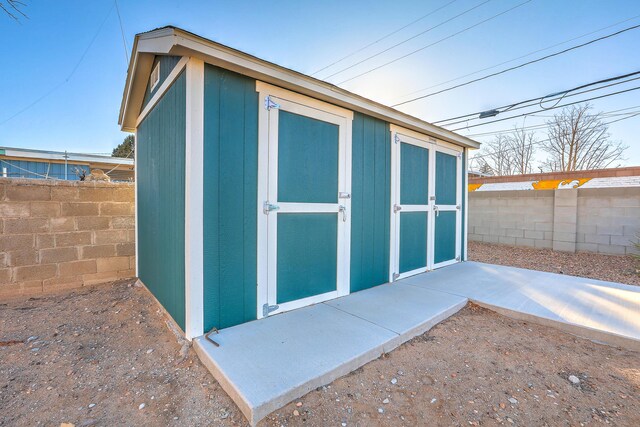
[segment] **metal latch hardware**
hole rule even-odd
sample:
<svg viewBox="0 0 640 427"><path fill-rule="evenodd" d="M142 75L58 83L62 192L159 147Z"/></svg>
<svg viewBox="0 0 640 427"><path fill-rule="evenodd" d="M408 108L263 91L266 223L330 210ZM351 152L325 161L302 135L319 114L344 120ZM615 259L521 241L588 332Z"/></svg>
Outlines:
<svg viewBox="0 0 640 427"><path fill-rule="evenodd" d="M437 217L439 216L439 210L438 206L434 204L433 206L433 210L436 214L436 218Z"/></svg>
<svg viewBox="0 0 640 427"><path fill-rule="evenodd" d="M339 196L337 196L341 199L350 199L351 197L350 193L348 192L339 192Z"/></svg>
<svg viewBox="0 0 640 427"><path fill-rule="evenodd" d="M457 153L457 157L460 159L462 158L462 153L458 152L460 153Z"/></svg>
<svg viewBox="0 0 640 427"><path fill-rule="evenodd" d="M346 222L346 206L342 205L339 205L339 212L343 213L342 214L342 218L343 222Z"/></svg>
<svg viewBox="0 0 640 427"><path fill-rule="evenodd" d="M270 315L268 314L279 309L279 305L274 305L264 304L263 307L263 317Z"/></svg>
<svg viewBox="0 0 640 427"><path fill-rule="evenodd" d="M399 273L393 273L393 277L392 275L393 281L399 280L398 279L400 275Z"/></svg>
<svg viewBox="0 0 640 427"><path fill-rule="evenodd" d="M401 142L400 138L397 133L396 135L395 133L394 137L394 141L397 145L397 143Z"/></svg>
<svg viewBox="0 0 640 427"><path fill-rule="evenodd" d="M454 259L459 262L461 260L460 256L459 256Z"/></svg>
<svg viewBox="0 0 640 427"><path fill-rule="evenodd" d="M273 109L277 109L280 108L280 105L272 100L271 97L272 96L266 96L265 99L265 109L269 110Z"/></svg>
<svg viewBox="0 0 640 427"><path fill-rule="evenodd" d="M400 205L394 204L393 208L393 212L396 213L402 210L402 207Z"/></svg>
<svg viewBox="0 0 640 427"><path fill-rule="evenodd" d="M456 205L456 209L459 210L461 209L461 206L460 205Z"/></svg>
<svg viewBox="0 0 640 427"><path fill-rule="evenodd" d="M279 210L279 206L272 204L271 204L267 201L265 201L263 205L263 213L267 215L271 211Z"/></svg>

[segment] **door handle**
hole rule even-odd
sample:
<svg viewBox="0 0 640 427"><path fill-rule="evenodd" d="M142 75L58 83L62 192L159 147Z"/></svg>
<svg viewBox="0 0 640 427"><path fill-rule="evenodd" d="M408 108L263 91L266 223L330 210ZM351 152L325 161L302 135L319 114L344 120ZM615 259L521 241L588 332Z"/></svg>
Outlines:
<svg viewBox="0 0 640 427"><path fill-rule="evenodd" d="M339 205L339 212L342 213L342 218L343 222L346 222L346 206L342 205Z"/></svg>
<svg viewBox="0 0 640 427"><path fill-rule="evenodd" d="M433 205L433 209L436 214L436 218L437 217L439 216L439 209L437 205Z"/></svg>

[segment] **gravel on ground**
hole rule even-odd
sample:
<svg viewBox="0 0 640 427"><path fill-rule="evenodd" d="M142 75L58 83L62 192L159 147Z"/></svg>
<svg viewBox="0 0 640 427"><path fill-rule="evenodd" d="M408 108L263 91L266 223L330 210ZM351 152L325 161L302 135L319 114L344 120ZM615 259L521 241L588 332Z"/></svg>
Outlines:
<svg viewBox="0 0 640 427"><path fill-rule="evenodd" d="M468 248L469 260L516 267L557 273L640 286L640 259L630 255L624 256L583 252L573 253L553 251L549 249L545 249L468 241Z"/></svg>
<svg viewBox="0 0 640 427"><path fill-rule="evenodd" d="M314 391L268 416L260 426L361 426L470 425L571 426L605 424L625 426L640 426L640 353L601 345L546 327L510 319L471 304L429 331L348 375ZM131 281L100 285L74 292L0 303L0 425L23 426L73 424L77 426L104 425L187 426L210 425L247 426L247 421L191 350L182 358L180 343L166 325L165 315L148 292Z"/></svg>

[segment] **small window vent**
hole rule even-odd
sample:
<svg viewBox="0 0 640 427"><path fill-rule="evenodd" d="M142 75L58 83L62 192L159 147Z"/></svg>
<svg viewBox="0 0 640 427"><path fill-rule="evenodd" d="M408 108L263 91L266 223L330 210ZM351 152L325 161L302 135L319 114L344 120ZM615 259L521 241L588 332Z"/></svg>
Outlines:
<svg viewBox="0 0 640 427"><path fill-rule="evenodd" d="M160 79L160 63L158 63L154 68L151 74L149 83L150 85L150 92L153 91L158 84Z"/></svg>

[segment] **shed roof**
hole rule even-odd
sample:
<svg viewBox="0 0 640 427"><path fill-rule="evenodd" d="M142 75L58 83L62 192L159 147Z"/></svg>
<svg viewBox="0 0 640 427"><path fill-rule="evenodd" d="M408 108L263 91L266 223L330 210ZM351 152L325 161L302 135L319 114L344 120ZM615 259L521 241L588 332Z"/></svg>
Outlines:
<svg viewBox="0 0 640 427"><path fill-rule="evenodd" d="M119 123L123 131L134 131L155 56L164 55L189 56L199 58L208 63L226 69L327 102L362 113L459 145L471 148L478 148L481 144L476 141L348 91L332 84L272 63L173 26L168 26L136 35L128 71L119 117Z"/></svg>

